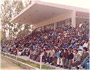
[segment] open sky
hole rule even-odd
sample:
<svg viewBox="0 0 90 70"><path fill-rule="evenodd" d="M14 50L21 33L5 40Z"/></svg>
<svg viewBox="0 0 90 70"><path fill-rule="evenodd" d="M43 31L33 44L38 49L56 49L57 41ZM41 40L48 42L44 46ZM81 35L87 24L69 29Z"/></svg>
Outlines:
<svg viewBox="0 0 90 70"><path fill-rule="evenodd" d="M90 0L40 0L42 1L54 3L63 4L67 5L80 7L85 8L86 8L90 9ZM5 0L0 0L0 4L1 3ZM24 1L26 0L21 0ZM19 1L20 0L18 0L18 1Z"/></svg>
<svg viewBox="0 0 90 70"><path fill-rule="evenodd" d="M90 9L90 0L40 0L43 1L48 2L61 4L73 6L84 8Z"/></svg>

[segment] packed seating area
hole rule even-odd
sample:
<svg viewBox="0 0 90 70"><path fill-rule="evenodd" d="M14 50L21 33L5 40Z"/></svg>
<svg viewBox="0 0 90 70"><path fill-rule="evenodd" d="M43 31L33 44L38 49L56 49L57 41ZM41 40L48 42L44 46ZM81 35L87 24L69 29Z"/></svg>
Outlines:
<svg viewBox="0 0 90 70"><path fill-rule="evenodd" d="M71 69L72 67L76 67L78 69L80 65L84 68L88 69L87 68L86 63L89 63L89 59L88 56L89 58L89 24L90 23L86 22L85 23L77 25L76 27L72 27L71 25L66 25L63 27L58 28L55 30L39 31L38 32L34 31L33 30L32 34L29 33L25 35L23 35L14 39L15 40L5 41L2 45L2 50L3 52L7 52L11 54L17 55L31 57L29 58L38 62L40 62L40 56L42 53L42 62L46 63L60 67L62 67L66 69L68 68ZM86 60L85 60L87 57L88 59Z"/></svg>

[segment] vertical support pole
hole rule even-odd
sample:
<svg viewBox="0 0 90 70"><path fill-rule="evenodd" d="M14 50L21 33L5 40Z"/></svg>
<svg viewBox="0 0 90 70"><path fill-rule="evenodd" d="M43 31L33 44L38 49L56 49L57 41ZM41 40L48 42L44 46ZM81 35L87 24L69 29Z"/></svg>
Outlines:
<svg viewBox="0 0 90 70"><path fill-rule="evenodd" d="M40 70L41 70L42 66L42 53L40 56Z"/></svg>
<svg viewBox="0 0 90 70"><path fill-rule="evenodd" d="M73 11L72 14L72 22L71 22L73 27L76 27L76 11Z"/></svg>
<svg viewBox="0 0 90 70"><path fill-rule="evenodd" d="M18 50L16 47L16 59L17 61Z"/></svg>
<svg viewBox="0 0 90 70"><path fill-rule="evenodd" d="M56 30L56 23L54 23L54 30Z"/></svg>

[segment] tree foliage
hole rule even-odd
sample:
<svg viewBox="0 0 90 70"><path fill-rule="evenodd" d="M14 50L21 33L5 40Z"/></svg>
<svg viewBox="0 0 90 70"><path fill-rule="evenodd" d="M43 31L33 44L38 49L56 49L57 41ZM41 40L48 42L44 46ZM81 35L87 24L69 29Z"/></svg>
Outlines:
<svg viewBox="0 0 90 70"><path fill-rule="evenodd" d="M12 39L18 36L20 36L24 31L25 33L29 31L29 29L28 29L30 25L21 24L17 23L10 23L10 20L21 12L22 8L23 9L31 3L28 3L32 1L30 0L26 0L24 4L26 5L24 7L22 0L17 1L19 0L5 0L3 4L1 6L1 22L3 30L2 28L2 30L4 38L7 39L7 38ZM27 1L27 2L26 3L26 1ZM23 29L22 30L22 28L23 28Z"/></svg>

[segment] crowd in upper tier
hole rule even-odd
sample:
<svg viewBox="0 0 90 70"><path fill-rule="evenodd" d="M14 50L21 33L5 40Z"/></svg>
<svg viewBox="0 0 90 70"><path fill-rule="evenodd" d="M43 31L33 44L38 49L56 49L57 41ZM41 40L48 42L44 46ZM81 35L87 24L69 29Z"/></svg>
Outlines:
<svg viewBox="0 0 90 70"><path fill-rule="evenodd" d="M85 69L86 68L85 63L82 62L89 56L88 50L89 52L89 23L87 22L83 23L78 25L79 26L73 27L70 25L66 25L63 27L58 28L55 30L51 29L53 30L39 31L33 31L32 34L29 34L29 33L25 35L23 35L14 39L14 40L4 42L2 46L2 51L4 51L3 47L4 49L4 47L8 48L5 50L11 54L15 54L16 56L19 52L19 51L23 52L19 55L24 56L29 56L30 58L31 59L39 62L40 60L40 56L42 53L42 61L45 63L47 63L58 66L71 69L71 67L75 67L78 68L78 65L82 65ZM90 62L89 61L89 57L87 61L86 63Z"/></svg>

